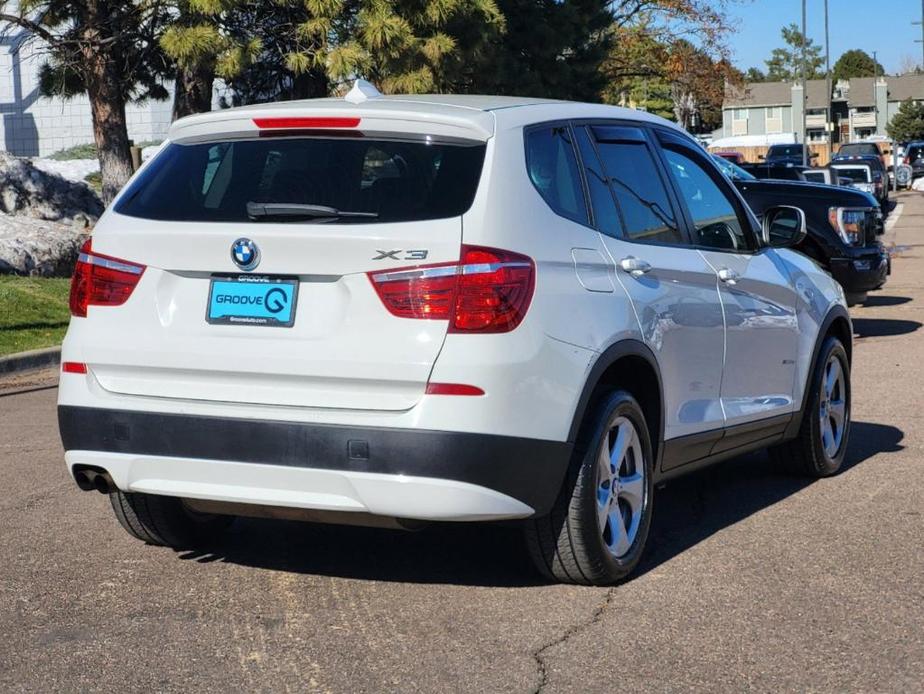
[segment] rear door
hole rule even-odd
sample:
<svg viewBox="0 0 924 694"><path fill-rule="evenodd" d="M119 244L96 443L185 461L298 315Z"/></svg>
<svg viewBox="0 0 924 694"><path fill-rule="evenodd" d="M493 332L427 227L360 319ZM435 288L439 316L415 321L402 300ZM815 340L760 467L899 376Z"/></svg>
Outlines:
<svg viewBox="0 0 924 694"><path fill-rule="evenodd" d="M617 269L617 276L631 297L644 340L657 356L664 386L665 439L705 433L699 441L704 456L724 425L720 396L724 343L724 327L715 271L690 245L645 131L633 125L594 123L574 127L598 227ZM689 454L695 455L696 442L691 442Z"/></svg>
<svg viewBox="0 0 924 694"><path fill-rule="evenodd" d="M459 260L463 212L470 206L479 182L487 144L483 141L391 134L387 138L342 131L281 134L169 145L140 174L98 225L93 237L93 251L147 265L138 287L124 307L91 307L86 320L94 324L81 341L84 357L104 390L132 395L308 407L395 410L409 409L420 399L448 328L446 320L412 320L391 315L380 300L367 272ZM244 303L263 300L272 309L280 308L291 324L251 319L268 313ZM263 295L279 283L295 289Z"/></svg>
<svg viewBox="0 0 924 694"><path fill-rule="evenodd" d="M774 253L763 252L750 216L725 178L706 156L676 135L661 132L662 152L675 188L684 205L699 253L718 275L726 328L725 361L721 397L728 427L789 414L794 409L793 393L799 336L796 312L798 297L791 284L788 271Z"/></svg>

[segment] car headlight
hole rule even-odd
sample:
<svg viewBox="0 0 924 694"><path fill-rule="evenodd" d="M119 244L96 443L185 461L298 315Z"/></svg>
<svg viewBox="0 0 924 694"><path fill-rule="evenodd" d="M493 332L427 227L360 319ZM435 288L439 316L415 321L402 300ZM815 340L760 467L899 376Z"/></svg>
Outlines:
<svg viewBox="0 0 924 694"><path fill-rule="evenodd" d="M832 207L829 211L829 222L833 228L848 245L857 246L864 244L867 234L867 228L871 219L867 209Z"/></svg>

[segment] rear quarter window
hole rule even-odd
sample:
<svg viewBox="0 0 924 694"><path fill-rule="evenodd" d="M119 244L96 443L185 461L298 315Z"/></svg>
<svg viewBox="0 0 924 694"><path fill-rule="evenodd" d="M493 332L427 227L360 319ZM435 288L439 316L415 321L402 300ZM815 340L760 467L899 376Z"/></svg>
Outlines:
<svg viewBox="0 0 924 694"><path fill-rule="evenodd" d="M547 125L530 128L525 134L527 173L533 185L551 209L559 215L583 224L588 224L588 217L579 170L569 127L561 125Z"/></svg>
<svg viewBox="0 0 924 694"><path fill-rule="evenodd" d="M482 143L466 144L357 138L294 137L193 144L172 143L148 164L120 198L115 209L120 214L162 221L229 222L253 221L247 210L247 203L285 203L330 207L340 211L371 213L372 217L325 219L325 223L401 222L461 216L471 205L481 176L486 146ZM306 221L303 217L284 221Z"/></svg>

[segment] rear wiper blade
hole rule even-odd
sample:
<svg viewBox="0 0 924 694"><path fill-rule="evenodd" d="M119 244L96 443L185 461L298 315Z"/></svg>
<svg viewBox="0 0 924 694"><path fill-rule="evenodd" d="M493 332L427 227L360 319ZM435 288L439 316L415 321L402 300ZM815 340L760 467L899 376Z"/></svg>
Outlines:
<svg viewBox="0 0 924 694"><path fill-rule="evenodd" d="M329 206L294 203L276 203L246 202L247 215L253 219L272 217L290 217L334 219L339 218L378 218L378 212L343 211Z"/></svg>

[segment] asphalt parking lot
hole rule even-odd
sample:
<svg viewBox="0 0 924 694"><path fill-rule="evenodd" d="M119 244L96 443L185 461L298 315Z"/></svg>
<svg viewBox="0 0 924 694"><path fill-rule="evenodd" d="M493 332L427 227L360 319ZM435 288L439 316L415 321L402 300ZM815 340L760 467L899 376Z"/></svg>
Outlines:
<svg viewBox="0 0 924 694"><path fill-rule="evenodd" d="M531 571L515 530L507 527L439 526L415 533L252 520L239 520L228 540L204 553L182 553L137 544L118 527L104 496L79 492L65 471L56 425L54 374L31 374L0 385L0 462L5 488L0 507L0 691L419 691L547 691L682 690L919 691L924 678L924 411L924 194L902 194L885 240L895 248L892 278L866 305L852 310L855 332L853 432L846 471L836 477L811 484L774 469L765 455L748 456L676 482L659 492L649 552L636 578L611 590L542 584Z"/></svg>

